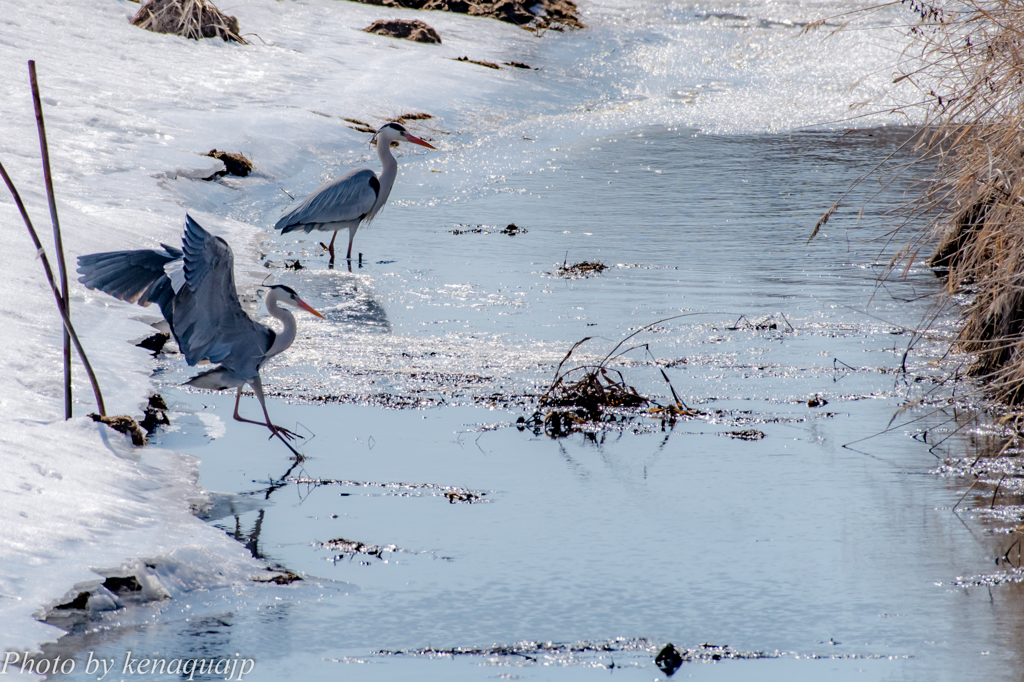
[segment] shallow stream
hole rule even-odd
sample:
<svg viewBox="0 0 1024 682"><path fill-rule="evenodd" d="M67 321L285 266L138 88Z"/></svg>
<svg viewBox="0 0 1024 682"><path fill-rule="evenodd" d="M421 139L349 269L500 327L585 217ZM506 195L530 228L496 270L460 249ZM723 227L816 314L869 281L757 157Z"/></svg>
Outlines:
<svg viewBox="0 0 1024 682"><path fill-rule="evenodd" d="M1016 679L1020 667L1018 588L958 588L957 577L989 572L1002 540L951 512L965 487L933 474L947 449L933 448L926 433L950 417L934 404L897 414L905 399L922 397L941 376L943 317L905 358L912 330L926 321L937 280L921 265L878 283L894 249L887 242L914 177L881 186L874 165L907 139L902 129L717 137L686 129L644 128L572 139L523 139L507 146L510 154L535 155L529 170L496 173L466 187L459 164L473 164L472 154L406 166L389 208L355 242L363 263L331 270L316 242L278 238L235 248L238 265L262 256L276 282L290 284L328 319L299 318L299 339L264 375L274 422L307 435L300 464L262 429L230 420L234 397L174 389L191 372L175 354L158 359L160 389L172 407L172 423L155 442L201 457L201 484L215 495L205 515L269 563L303 577L289 585L196 591L191 598L117 611L83 639L82 648L123 661L126 650L160 656L257 657L250 679L664 679L653 658L668 641L701 660L681 665L675 679ZM615 422L557 438L515 423L531 416L559 361L577 340L592 336L569 360L598 359L643 326L681 314L635 336L614 370L659 405L673 402L661 371L694 414L670 422L636 409ZM864 174L868 176L810 244L806 242L821 213ZM579 280L559 277L559 265L600 261L609 269ZM256 415L255 399L244 397L242 414Z"/></svg>

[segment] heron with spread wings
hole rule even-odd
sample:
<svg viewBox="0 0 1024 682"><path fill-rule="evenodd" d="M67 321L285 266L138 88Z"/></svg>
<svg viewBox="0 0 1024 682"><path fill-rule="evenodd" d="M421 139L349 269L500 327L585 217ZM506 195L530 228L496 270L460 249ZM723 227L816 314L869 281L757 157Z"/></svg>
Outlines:
<svg viewBox="0 0 1024 682"><path fill-rule="evenodd" d="M436 148L408 132L401 124L392 122L381 127L374 136L383 170L379 177L369 168L355 170L322 186L295 208L283 215L273 227L283 234L303 229L307 234L313 230L333 232L328 248L330 256L329 264L333 265L335 259L334 244L338 231L348 228L349 232L349 241L346 259L351 260L352 243L356 232L361 225L369 224L386 203L397 175L398 164L390 150L391 144L406 141L432 149Z"/></svg>
<svg viewBox="0 0 1024 682"><path fill-rule="evenodd" d="M321 314L299 298L295 291L284 285L272 285L265 299L267 312L284 325L280 332L252 320L241 307L234 282L232 250L226 241L209 233L188 215L181 250L161 243L162 250L141 250L98 253L78 257L80 280L88 289L98 289L119 299L145 306L157 303L188 365L194 365L205 360L219 365L192 378L185 385L216 390L237 388L233 419L265 426L297 455L287 440L297 435L271 422L266 406L259 371L267 360L285 350L293 343L296 333L296 318L280 304L298 307L322 318ZM239 401L245 383L251 386L263 409L265 423L240 417Z"/></svg>

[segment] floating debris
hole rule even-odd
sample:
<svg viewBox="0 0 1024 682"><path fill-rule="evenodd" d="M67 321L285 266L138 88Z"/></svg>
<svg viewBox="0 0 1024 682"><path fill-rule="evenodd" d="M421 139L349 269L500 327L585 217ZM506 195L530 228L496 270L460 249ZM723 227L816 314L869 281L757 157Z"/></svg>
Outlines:
<svg viewBox="0 0 1024 682"><path fill-rule="evenodd" d="M392 38L405 39L421 43L442 44L441 39L437 31L422 21L416 20L377 20L363 31Z"/></svg>
<svg viewBox="0 0 1024 682"><path fill-rule="evenodd" d="M534 70L532 67L524 63L512 61L513 62L503 62L504 65L512 67L521 69Z"/></svg>
<svg viewBox="0 0 1024 682"><path fill-rule="evenodd" d="M243 44L249 44L241 36L238 22L236 17L223 14L210 0L153 0L142 6L131 21L132 25L157 33L172 34L196 40L203 38L221 37L225 41L231 41Z"/></svg>
<svg viewBox="0 0 1024 682"><path fill-rule="evenodd" d="M501 233L511 236L514 236L518 234L524 234L529 231L524 228L519 227L514 223L510 223L505 229L501 230Z"/></svg>
<svg viewBox="0 0 1024 682"><path fill-rule="evenodd" d="M358 541L353 541L342 538L338 538L321 543L317 543L319 547L337 552L337 556L333 557L332 561L336 562L346 557L351 558L359 556L371 557L383 561L385 553L399 553L420 554L420 552L402 549L393 544L384 546L363 543Z"/></svg>
<svg viewBox="0 0 1024 682"><path fill-rule="evenodd" d="M745 429L747 430L731 431L722 433L721 435L726 435L733 438L742 440L753 441L761 440L766 437L766 434L756 429Z"/></svg>
<svg viewBox="0 0 1024 682"><path fill-rule="evenodd" d="M609 268L601 262L594 262L584 261L570 265L565 262L556 269L555 275L569 279L579 279L588 277L599 274Z"/></svg>
<svg viewBox="0 0 1024 682"><path fill-rule="evenodd" d="M684 662L680 653L672 643L668 643L658 654L655 659L655 663L660 670L668 676L671 677Z"/></svg>
<svg viewBox="0 0 1024 682"><path fill-rule="evenodd" d="M445 497L451 503L461 502L470 503L486 502L485 497L488 491L473 491L465 488L424 483L380 482L327 479L300 477L289 477L287 481L308 486L336 485L364 488L380 488L388 491L388 495L403 497L417 496L425 492Z"/></svg>

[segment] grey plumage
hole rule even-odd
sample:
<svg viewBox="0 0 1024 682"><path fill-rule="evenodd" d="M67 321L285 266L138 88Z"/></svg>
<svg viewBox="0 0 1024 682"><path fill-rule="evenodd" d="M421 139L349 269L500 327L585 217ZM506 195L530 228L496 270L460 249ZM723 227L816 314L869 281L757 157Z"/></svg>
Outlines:
<svg viewBox="0 0 1024 682"><path fill-rule="evenodd" d="M276 223L274 227L284 233L302 230L308 233L316 230L334 233L329 243L330 263L334 262L334 242L339 230L348 229L350 235L346 258L351 259L352 246L355 234L361 225L368 224L385 205L397 174L397 162L390 151L390 144L405 141L433 149L432 145L411 134L399 123L388 123L379 129L373 138L377 141L377 153L382 165L382 171L379 177L370 169L361 169L353 171L320 187L296 207L282 216Z"/></svg>
<svg viewBox="0 0 1024 682"><path fill-rule="evenodd" d="M237 295L233 274L233 253L226 241L209 233L187 215L182 250L162 244L163 251L147 250L111 252L79 257L79 281L91 289L98 289L119 299L145 306L157 302L189 366L205 360L223 365L216 369L221 389L240 386L257 374L274 342L276 332L254 321L243 311ZM184 275L176 287L171 277L179 266Z"/></svg>
<svg viewBox="0 0 1024 682"><path fill-rule="evenodd" d="M296 306L322 317L290 288L282 285L272 286L265 300L267 311L284 325L280 333L252 320L243 310L238 298L233 273L233 253L226 241L207 232L187 215L182 250L162 244L162 250L121 251L87 255L79 257L80 282L91 289L98 289L119 299L143 305L158 304L188 364L193 366L204 360L221 364L194 377L187 384L202 388L216 389L237 388L234 416L235 420L264 425L299 457L298 452L286 442L296 434L271 423L266 407L259 371L268 359L288 348L295 338L296 324L292 314L278 305L282 303ZM242 418L238 411L242 387L250 384L263 408L265 423Z"/></svg>
<svg viewBox="0 0 1024 682"><path fill-rule="evenodd" d="M362 220L368 219L380 192L380 184L375 174L369 169L359 169L351 172L325 185L309 196L298 206L281 217L273 228L284 233L300 230L310 232L324 224L339 224L338 229L359 225Z"/></svg>

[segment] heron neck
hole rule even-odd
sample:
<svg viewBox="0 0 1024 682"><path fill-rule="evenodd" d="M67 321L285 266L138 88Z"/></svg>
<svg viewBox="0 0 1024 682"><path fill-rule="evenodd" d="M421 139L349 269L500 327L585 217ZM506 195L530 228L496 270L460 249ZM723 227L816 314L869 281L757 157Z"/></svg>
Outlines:
<svg viewBox="0 0 1024 682"><path fill-rule="evenodd" d="M390 143L382 143L378 142L377 147L378 155L382 165L382 171L379 178L380 188L376 202L371 214L376 214L383 206L387 200L397 175L398 166L397 161L390 151Z"/></svg>
<svg viewBox="0 0 1024 682"><path fill-rule="evenodd" d="M279 306L276 297L272 294L266 298L266 307L269 314L283 323L283 329L275 334L274 342L266 354L265 358L269 358L287 349L294 341L296 334L296 322L294 317L291 312Z"/></svg>

